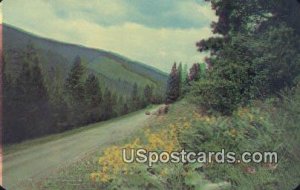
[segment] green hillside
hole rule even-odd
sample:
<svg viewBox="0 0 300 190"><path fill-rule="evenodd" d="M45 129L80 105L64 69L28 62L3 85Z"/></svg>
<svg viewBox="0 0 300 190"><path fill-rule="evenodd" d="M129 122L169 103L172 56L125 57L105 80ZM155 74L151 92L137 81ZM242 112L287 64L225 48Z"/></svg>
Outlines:
<svg viewBox="0 0 300 190"><path fill-rule="evenodd" d="M23 141L84 126L88 124L106 120L124 115L138 110L144 108L150 104L160 104L164 99L167 78L166 74L156 69L141 63L133 61L118 54L76 45L68 44L44 38L38 37L7 25L3 25L4 69L3 77L4 127L4 143L9 144Z"/></svg>
<svg viewBox="0 0 300 190"><path fill-rule="evenodd" d="M13 76L20 71L20 61L18 61L21 57L20 55L29 43L32 43L39 52L43 73L46 77L45 80L51 83L54 76L61 75L60 78L65 78L66 74L69 70L76 56L80 56L85 62L89 71L97 74L100 79L101 83L108 87L117 93L128 94L131 90L133 82L136 82L139 87L143 87L147 84L152 85L159 89L164 89L167 78L166 74L154 68L147 65L129 60L129 59L114 53L96 49L89 48L78 45L64 43L49 39L39 37L24 31L5 24L3 26L3 37L4 53L7 64L6 65L6 72Z"/></svg>

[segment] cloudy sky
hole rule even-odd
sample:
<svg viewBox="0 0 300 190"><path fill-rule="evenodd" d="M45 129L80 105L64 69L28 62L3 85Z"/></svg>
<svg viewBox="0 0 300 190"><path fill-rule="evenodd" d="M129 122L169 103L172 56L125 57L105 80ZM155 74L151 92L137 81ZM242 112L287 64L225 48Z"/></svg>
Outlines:
<svg viewBox="0 0 300 190"><path fill-rule="evenodd" d="M204 0L91 0L87 1L81 0L5 0L2 2L3 22L12 25L41 36L58 40L111 51L116 52L132 59L151 65L168 72L174 61L190 64L194 62L200 62L204 56L197 52L195 44L198 40L211 36L210 25L211 21L216 19L214 13L210 8L210 4L204 2Z"/></svg>

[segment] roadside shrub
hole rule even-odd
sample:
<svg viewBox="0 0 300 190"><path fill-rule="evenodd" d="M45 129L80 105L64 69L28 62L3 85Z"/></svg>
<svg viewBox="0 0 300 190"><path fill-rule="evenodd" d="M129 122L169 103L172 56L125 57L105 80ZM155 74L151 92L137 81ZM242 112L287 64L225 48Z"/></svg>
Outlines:
<svg viewBox="0 0 300 190"><path fill-rule="evenodd" d="M300 141L299 137L300 133L299 125L300 121L300 89L298 85L292 92L286 93L282 96L282 102L275 99L268 101L261 102L261 101L254 102L252 106L242 107L237 108L231 116L221 116L217 117L195 114L191 127L184 131L180 138L181 146L189 151L219 151L224 148L226 153L226 151L234 151L239 155L245 151L253 152L276 151L278 156L278 163L259 163L261 164L251 163L217 164L213 163L205 164L202 170L209 180L214 182L223 181L229 181L232 185L231 189L253 190L264 189L272 189L279 190L296 188L298 181L295 179L299 179L300 161L299 147Z"/></svg>
<svg viewBox="0 0 300 190"><path fill-rule="evenodd" d="M167 189L194 190L208 189L215 190L219 189L219 186L227 187L228 183L214 184L207 180L203 174L198 171L202 168L202 164L164 163L155 163L151 168L147 164L135 163L127 164L123 162L121 152L122 148L143 148L149 151L166 151L170 153L173 151L177 151L181 150L181 146L179 143L179 135L184 131L191 127L190 123L185 119L178 118L178 121L183 121L175 124L171 124L167 127L162 129L156 130L149 128L143 133L142 140L137 139L125 145L113 146L107 148L99 159L100 170L90 174L90 179L95 182L101 184L101 187L105 189Z"/></svg>
<svg viewBox="0 0 300 190"><path fill-rule="evenodd" d="M241 98L237 86L233 82L222 80L218 81L216 80L212 80L204 79L193 83L190 89L189 99L194 103L210 114L215 111L220 112L226 114L230 114L233 110L237 108L241 100Z"/></svg>

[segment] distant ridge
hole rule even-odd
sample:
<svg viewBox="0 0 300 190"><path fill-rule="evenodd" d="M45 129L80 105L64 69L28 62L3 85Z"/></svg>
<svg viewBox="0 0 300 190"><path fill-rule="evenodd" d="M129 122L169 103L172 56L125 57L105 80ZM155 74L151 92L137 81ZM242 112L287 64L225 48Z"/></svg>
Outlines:
<svg viewBox="0 0 300 190"><path fill-rule="evenodd" d="M89 71L96 73L103 83L104 83L116 92L121 91L126 94L130 92L132 84L136 83L141 87L147 84L156 86L164 89L167 78L167 74L153 67L137 61L133 61L130 59L116 53L94 48L91 48L80 45L62 42L52 39L41 37L7 24L3 23L2 25L3 29L3 44L4 54L9 63L6 67L8 73L17 72L20 68L20 62L18 61L17 52L23 51L30 42L38 49L41 60L44 73L49 73L48 80L55 75L53 72L59 70L63 73L63 77L65 77L76 56L80 56L85 62Z"/></svg>

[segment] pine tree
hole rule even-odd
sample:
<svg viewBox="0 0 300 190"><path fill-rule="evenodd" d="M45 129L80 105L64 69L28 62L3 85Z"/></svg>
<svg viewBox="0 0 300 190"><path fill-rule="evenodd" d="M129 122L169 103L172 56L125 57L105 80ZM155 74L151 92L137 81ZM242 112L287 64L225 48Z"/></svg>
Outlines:
<svg viewBox="0 0 300 190"><path fill-rule="evenodd" d="M184 64L181 77L181 80L183 84L186 84L188 80L188 68L187 64Z"/></svg>
<svg viewBox="0 0 300 190"><path fill-rule="evenodd" d="M140 108L139 102L140 104L140 99L138 95L138 88L137 83L134 83L132 90L131 97L132 106L132 110L134 110L134 111Z"/></svg>
<svg viewBox="0 0 300 190"><path fill-rule="evenodd" d="M111 117L115 117L119 114L117 112L117 108L118 98L116 92L113 92L111 96L111 103L112 109L112 113Z"/></svg>
<svg viewBox="0 0 300 190"><path fill-rule="evenodd" d="M118 96L117 105L116 103L117 106L116 111L118 116L122 115L123 113L122 112L124 104L124 100L123 96L119 95L121 96Z"/></svg>
<svg viewBox="0 0 300 190"><path fill-rule="evenodd" d="M179 90L180 92L179 85L179 78L178 71L176 67L176 63L175 62L172 68L171 72L168 79L167 85L166 100L165 102L168 103L172 103L178 99L179 95Z"/></svg>
<svg viewBox="0 0 300 190"><path fill-rule="evenodd" d="M182 94L183 83L181 79L182 79L183 72L182 63L179 63L178 70L179 84L179 96L183 95Z"/></svg>
<svg viewBox="0 0 300 190"><path fill-rule="evenodd" d="M87 116L87 121L88 123L101 121L100 120L101 118L101 112L102 94L101 89L100 87L98 78L93 74L90 74L87 79L85 83L85 96Z"/></svg>
<svg viewBox="0 0 300 190"><path fill-rule="evenodd" d="M216 111L220 111L224 114L229 114L239 106L247 104L254 99L263 99L267 97L277 95L280 90L292 87L300 72L299 50L300 35L299 37L300 26L298 17L300 16L299 5L296 1L274 0L267 1L261 0L246 1L240 0L232 1L228 0L210 0L219 20L211 25L214 33L219 34L196 43L200 52L209 51L212 56L205 61L209 67L209 74L192 88L193 96L198 96L197 101L199 106Z"/></svg>
<svg viewBox="0 0 300 190"><path fill-rule="evenodd" d="M122 115L128 114L129 112L129 108L127 103L124 103L122 111Z"/></svg>
<svg viewBox="0 0 300 190"><path fill-rule="evenodd" d="M83 83L85 71L85 69L79 56L77 56L74 61L73 67L72 67L70 72L66 80L65 86L68 93L70 94L73 101L82 102L84 98L84 87Z"/></svg>
<svg viewBox="0 0 300 190"><path fill-rule="evenodd" d="M153 87L152 87L148 84L147 84L144 89L144 94L146 101L147 105L149 103L151 103L153 94Z"/></svg>
<svg viewBox="0 0 300 190"><path fill-rule="evenodd" d="M65 89L67 93L68 97L68 102L70 109L70 120L69 122L74 126L76 126L84 124L85 118L86 116L82 109L84 107L85 103L85 93L84 84L85 68L82 63L81 58L77 56L74 61L74 63L71 69L65 82Z"/></svg>
<svg viewBox="0 0 300 190"><path fill-rule="evenodd" d="M190 69L189 77L189 81L198 81L200 78L200 65L198 63L194 63Z"/></svg>
<svg viewBox="0 0 300 190"><path fill-rule="evenodd" d="M35 116L36 124L36 126L37 124L39 129L34 136L38 136L41 135L46 134L52 129L48 128L53 126L51 126L51 118L49 99L48 93L46 87L44 83L44 79L42 73L38 57L35 57L33 61L33 65L31 70L31 97L35 108L35 112L33 115Z"/></svg>
<svg viewBox="0 0 300 190"><path fill-rule="evenodd" d="M52 114L53 122L54 123L56 127L52 129L51 133L52 132L61 132L67 130L70 126L68 122L69 120L68 118L70 114L69 113L69 109L67 101L67 98L64 93L63 74L63 73L59 67L56 67L53 72L54 72L54 78L53 78L50 86L47 88L51 90L51 91L49 99L50 99L51 110Z"/></svg>
<svg viewBox="0 0 300 190"><path fill-rule="evenodd" d="M17 77L14 90L15 93L13 97L13 105L14 112L13 116L15 117L14 126L17 127L13 130L17 133L15 133L15 140L18 141L29 138L40 136L48 133L52 124L51 122L51 118L49 102L48 93L44 83L43 75L41 70L38 56L36 52L37 51L32 44L29 44L25 51L23 63L21 71L19 76Z"/></svg>
<svg viewBox="0 0 300 190"><path fill-rule="evenodd" d="M112 117L113 113L113 109L112 107L113 103L111 91L107 88L106 88L104 92L103 100L103 104L102 107L103 105L102 119L105 120L110 119Z"/></svg>

